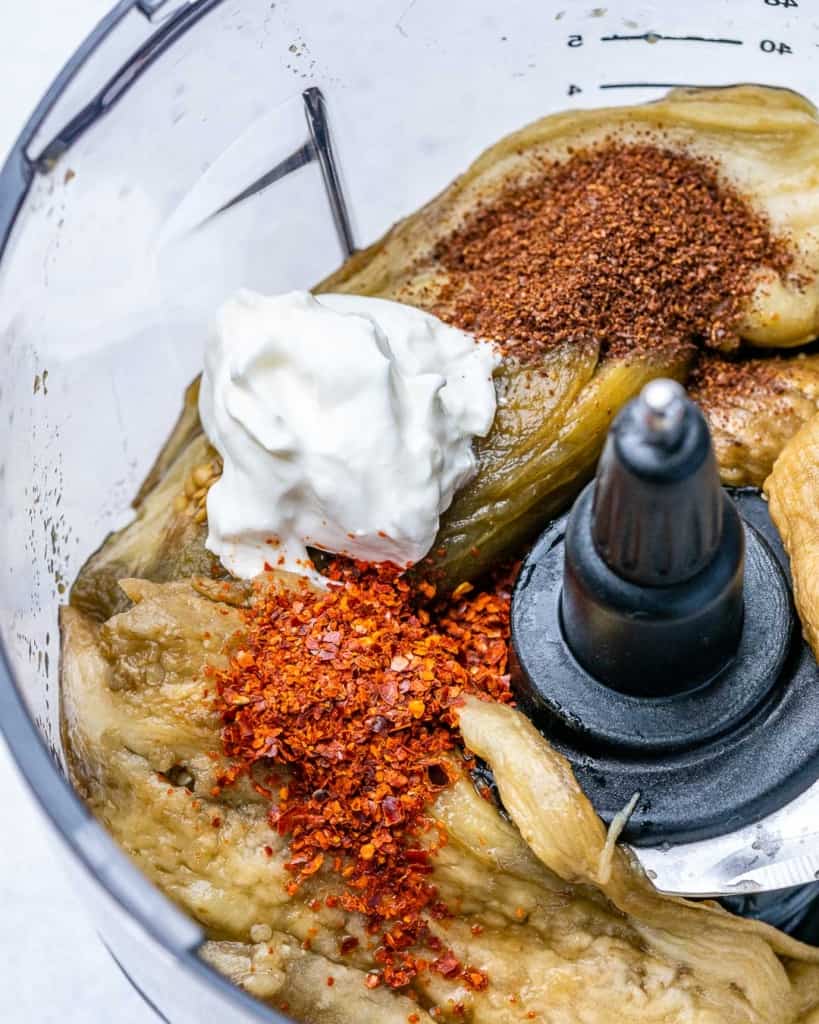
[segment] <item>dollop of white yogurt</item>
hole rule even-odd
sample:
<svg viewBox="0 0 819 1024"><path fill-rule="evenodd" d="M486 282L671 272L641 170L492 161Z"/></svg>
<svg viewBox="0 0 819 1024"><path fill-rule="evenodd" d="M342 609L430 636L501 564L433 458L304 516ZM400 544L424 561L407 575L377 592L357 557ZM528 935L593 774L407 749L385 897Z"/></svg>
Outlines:
<svg viewBox="0 0 819 1024"><path fill-rule="evenodd" d="M204 431L223 459L223 474L207 495L208 547L238 577L251 578L269 565L312 576L307 546L377 562L389 561L404 567L421 559L432 548L441 514L477 469L471 441L489 431L497 408L492 373L500 358L494 348L422 311L392 301L347 295L294 292L270 297L243 290L223 305L206 349L199 404Z"/></svg>

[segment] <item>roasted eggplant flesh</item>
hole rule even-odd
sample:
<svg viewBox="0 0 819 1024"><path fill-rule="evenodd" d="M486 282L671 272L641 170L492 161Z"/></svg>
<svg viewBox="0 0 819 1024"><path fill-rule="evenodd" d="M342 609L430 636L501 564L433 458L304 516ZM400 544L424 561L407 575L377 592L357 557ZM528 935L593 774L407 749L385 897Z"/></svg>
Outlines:
<svg viewBox="0 0 819 1024"><path fill-rule="evenodd" d="M207 701L204 665L222 666L242 619L236 607L245 596L198 579L158 584L136 579L122 582L132 606L102 624L75 608L64 608L62 683L65 740L71 779L94 813L138 865L171 899L202 923L207 935L203 956L251 993L307 1022L403 1022L414 1013L418 1020L507 1024L533 1013L542 1020L608 1022L791 1024L819 1002L819 953L763 924L731 916L712 903L695 903L658 894L626 852L613 844L565 763L518 711L470 698L459 715L464 744L492 767L508 817L477 791L467 773L442 793L428 812L449 837L434 859L434 883L453 915L442 921L430 917L430 942L440 939L465 963L475 964L492 979L485 991L472 990L432 972L421 973L405 991L366 987L367 974L378 970L378 954L361 918L327 899L337 888L338 877L322 868L294 894L287 894L287 838L269 826L270 800L257 791L248 775L215 796L214 784L226 765L219 751L221 721Z"/></svg>
<svg viewBox="0 0 819 1024"><path fill-rule="evenodd" d="M819 415L814 415L787 443L774 464L773 469L764 486L764 491L769 503L770 514L781 536L790 560L794 598L806 638L819 660Z"/></svg>
<svg viewBox="0 0 819 1024"><path fill-rule="evenodd" d="M102 620L127 607L130 603L118 584L122 578L135 577L160 582L186 578L196 574L222 573L220 562L204 548L207 534L205 499L208 484L221 471L218 459L200 431L180 452L154 487L146 492L138 504L134 521L123 529L108 536L99 550L86 562L72 588L70 597L72 605Z"/></svg>

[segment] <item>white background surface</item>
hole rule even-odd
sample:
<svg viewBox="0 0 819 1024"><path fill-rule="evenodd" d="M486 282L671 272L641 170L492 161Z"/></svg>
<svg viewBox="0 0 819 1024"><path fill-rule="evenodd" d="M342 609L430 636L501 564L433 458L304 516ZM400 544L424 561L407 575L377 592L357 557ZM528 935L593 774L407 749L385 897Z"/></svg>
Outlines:
<svg viewBox="0 0 819 1024"><path fill-rule="evenodd" d="M0 809L4 818L0 833L0 1023L16 1024L156 1024L157 1018L147 1010L102 946L60 867L58 849L15 769L4 743L0 738ZM0 0L2 27L0 34L0 164L21 126L65 60L102 15L113 5L113 0Z"/></svg>

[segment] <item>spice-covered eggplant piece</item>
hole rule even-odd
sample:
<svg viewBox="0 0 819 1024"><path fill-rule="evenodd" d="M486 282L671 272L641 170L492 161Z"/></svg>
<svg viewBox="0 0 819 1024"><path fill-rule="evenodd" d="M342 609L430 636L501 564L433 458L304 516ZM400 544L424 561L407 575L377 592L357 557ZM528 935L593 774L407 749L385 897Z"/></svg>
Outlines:
<svg viewBox="0 0 819 1024"><path fill-rule="evenodd" d="M723 483L729 486L762 486L784 446L819 409L819 355L811 354L738 360L710 353L702 355L688 382L689 395L701 406L708 422Z"/></svg>
<svg viewBox="0 0 819 1024"><path fill-rule="evenodd" d="M383 987L367 988L367 975L363 970L338 963L308 949L285 933L272 931L269 927L259 925L259 932L265 939L252 945L234 942L207 942L200 951L201 956L215 968L252 994L287 1012L288 1016L316 1024L346 1024L353 1019L359 1024L425 1024L432 1024L433 1018L409 996L393 992Z"/></svg>
<svg viewBox="0 0 819 1024"><path fill-rule="evenodd" d="M68 762L80 792L86 793L85 769L121 746L143 759L152 772L167 774L199 798L208 796L225 764L213 756L220 746L220 718L208 699L208 686L204 671L206 665L217 670L227 668L232 638L244 623L239 608L246 600L246 584L197 577L160 584L141 579L122 580L119 584L130 607L101 623L71 605L61 609L61 717ZM225 799L239 803L258 802L259 796L247 778L229 791ZM291 585L291 574L275 572L267 578L284 587Z"/></svg>
<svg viewBox="0 0 819 1024"><path fill-rule="evenodd" d="M317 289L383 296L441 311L442 293L451 303L454 297L447 293L447 274L443 255L447 238L477 211L495 201L511 186L524 186L557 162L607 142L665 147L700 159L734 187L770 225L773 233L787 239L793 258L786 274L760 265L735 330L740 337L752 344L779 348L798 345L814 337L819 326L819 120L813 104L792 91L758 86L739 86L713 89L677 88L660 100L646 105L565 112L547 117L509 135L482 154L462 176L418 212L398 223L379 241L355 255ZM589 219L593 213L593 196L589 198ZM700 268L705 276L711 269L706 263Z"/></svg>
<svg viewBox="0 0 819 1024"><path fill-rule="evenodd" d="M794 597L805 636L819 659L819 413L804 425L801 429L785 446L764 486L772 518L779 532L789 557L793 582Z"/></svg>

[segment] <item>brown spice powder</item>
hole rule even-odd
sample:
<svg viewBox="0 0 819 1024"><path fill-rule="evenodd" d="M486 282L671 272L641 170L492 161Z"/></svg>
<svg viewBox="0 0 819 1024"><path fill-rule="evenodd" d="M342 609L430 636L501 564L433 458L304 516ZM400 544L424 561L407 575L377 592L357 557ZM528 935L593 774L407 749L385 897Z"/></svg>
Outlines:
<svg viewBox="0 0 819 1024"><path fill-rule="evenodd" d="M727 400L780 395L786 393L787 385L778 374L784 361L776 355L753 359L739 359L715 353L702 353L699 358L686 383L689 394L705 411L724 407Z"/></svg>
<svg viewBox="0 0 819 1024"><path fill-rule="evenodd" d="M449 274L436 311L446 321L500 344L506 353L531 363L547 347L586 338L598 339L604 353L619 357L635 351L700 342L726 349L737 345L736 327L744 303L754 286L754 270L765 265L784 275L793 260L785 240L773 237L769 225L734 188L721 180L715 164L658 146L606 143L595 149L576 152L567 161L545 165L541 174L523 187L511 189L482 207L436 248L435 256Z"/></svg>

